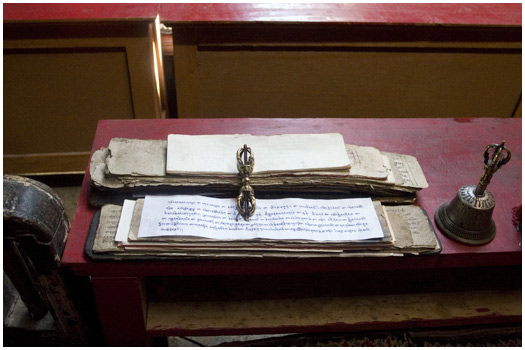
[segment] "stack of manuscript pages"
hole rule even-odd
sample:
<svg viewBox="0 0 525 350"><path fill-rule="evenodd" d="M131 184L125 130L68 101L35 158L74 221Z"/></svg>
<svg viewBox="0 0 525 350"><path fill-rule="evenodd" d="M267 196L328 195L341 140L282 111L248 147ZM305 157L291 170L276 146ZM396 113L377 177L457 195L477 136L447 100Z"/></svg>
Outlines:
<svg viewBox="0 0 525 350"><path fill-rule="evenodd" d="M102 148L93 154L90 166L91 184L98 193L120 193L131 192L140 196L153 193L185 193L191 189L194 193L227 196L238 192L242 181L238 175L236 153L245 144L252 149L255 161L253 174L249 177L257 195L292 193L314 194L319 193L335 193L360 196L364 193L385 203L413 203L416 192L429 186L416 158L412 156L381 151L376 148L345 144L340 133L325 134L294 134L259 136L242 134L230 135L169 135L167 140L148 140L113 138L107 148Z"/></svg>
<svg viewBox="0 0 525 350"><path fill-rule="evenodd" d="M246 258L273 257L296 258L368 256L390 256L440 253L440 245L426 213L415 205L383 206L378 202L372 202L370 198L353 198L330 200L291 198L258 200L255 214L246 221L239 217L234 199L187 195L148 196L144 199L125 200L122 206L110 204L105 205L94 219L91 232L86 247L87 254L94 259L181 258Z"/></svg>
<svg viewBox="0 0 525 350"><path fill-rule="evenodd" d="M92 186L101 192L133 194L124 200L103 203L99 216L94 219L86 250L91 257L145 258L306 257L389 256L393 255L435 253L440 251L440 246L428 217L422 209L413 205L383 206L387 203L412 203L404 200L377 201L370 198L414 198L417 191L428 186L417 160L412 156L383 152L373 147L346 145L340 133L326 134L292 134L265 136L243 135L169 135L167 140L112 139L108 147L94 153L90 169ZM239 213L236 200L241 184L238 168L237 151L246 144L255 160L250 181L255 191L256 207L254 215L245 220ZM338 197L312 198L311 193L344 194Z"/></svg>

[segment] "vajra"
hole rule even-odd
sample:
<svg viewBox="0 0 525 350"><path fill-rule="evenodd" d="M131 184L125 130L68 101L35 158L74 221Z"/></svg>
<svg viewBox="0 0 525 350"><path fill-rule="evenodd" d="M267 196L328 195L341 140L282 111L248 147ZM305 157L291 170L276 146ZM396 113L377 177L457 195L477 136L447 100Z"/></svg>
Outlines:
<svg viewBox="0 0 525 350"><path fill-rule="evenodd" d="M254 165L254 155L251 149L246 144L241 148L237 150L237 167L242 183L237 200L237 206L239 213L246 221L254 214L256 207L254 192L253 188L251 186L249 176L252 174Z"/></svg>
<svg viewBox="0 0 525 350"><path fill-rule="evenodd" d="M511 153L505 146L505 140L500 144L492 144L487 146L484 151L484 159L485 169L484 173L479 182L474 192L476 196L482 196L491 179L493 175L501 166L505 164L509 161L511 157ZM491 157L489 152L492 148L493 152Z"/></svg>

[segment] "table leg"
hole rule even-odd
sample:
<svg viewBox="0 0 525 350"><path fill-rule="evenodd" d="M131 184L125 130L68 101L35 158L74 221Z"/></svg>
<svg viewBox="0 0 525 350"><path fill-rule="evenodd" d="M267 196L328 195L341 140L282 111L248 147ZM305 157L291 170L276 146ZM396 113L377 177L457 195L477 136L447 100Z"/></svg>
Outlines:
<svg viewBox="0 0 525 350"><path fill-rule="evenodd" d="M118 278L108 277L92 277L92 283L102 329L107 346L144 346L148 345L148 340L146 334L146 315L147 309L145 284L143 278L135 277L122 277Z"/></svg>

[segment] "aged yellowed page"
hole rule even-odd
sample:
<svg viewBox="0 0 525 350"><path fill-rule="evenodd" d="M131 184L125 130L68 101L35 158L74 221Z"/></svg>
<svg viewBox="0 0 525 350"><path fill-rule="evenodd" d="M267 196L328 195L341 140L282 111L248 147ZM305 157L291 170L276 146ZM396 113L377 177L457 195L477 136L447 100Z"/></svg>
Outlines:
<svg viewBox="0 0 525 350"><path fill-rule="evenodd" d="M351 166L350 171L350 176L371 178L380 179L386 179L389 173L388 168L385 166L383 158L380 151L374 147L366 147L346 144L345 145Z"/></svg>
<svg viewBox="0 0 525 350"><path fill-rule="evenodd" d="M160 140L142 140L134 139L114 138L110 141L109 148L109 153L106 161L107 169L111 174L116 175L147 176L165 176L166 152L166 141Z"/></svg>
<svg viewBox="0 0 525 350"><path fill-rule="evenodd" d="M402 249L412 247L413 243L412 235L408 221L405 217L401 215L394 212L388 211L388 222L395 238L393 245L397 248Z"/></svg>
<svg viewBox="0 0 525 350"><path fill-rule="evenodd" d="M397 180L402 180L405 187L422 188L427 188L428 184L421 168L417 160L414 156L394 153L386 152L382 153L388 156L390 160L390 164L393 170Z"/></svg>
<svg viewBox="0 0 525 350"><path fill-rule="evenodd" d="M103 252L110 252L119 250L115 241L115 236L119 222L122 206L108 204L102 207L100 217L99 223L93 245L93 251L98 253Z"/></svg>
<svg viewBox="0 0 525 350"><path fill-rule="evenodd" d="M433 248L437 246L437 240L430 221L429 221L428 217L420 207L413 205L407 205L403 206L385 206L389 219L392 214L405 218L411 233L413 242L411 246L414 248L420 248L424 247L429 248Z"/></svg>

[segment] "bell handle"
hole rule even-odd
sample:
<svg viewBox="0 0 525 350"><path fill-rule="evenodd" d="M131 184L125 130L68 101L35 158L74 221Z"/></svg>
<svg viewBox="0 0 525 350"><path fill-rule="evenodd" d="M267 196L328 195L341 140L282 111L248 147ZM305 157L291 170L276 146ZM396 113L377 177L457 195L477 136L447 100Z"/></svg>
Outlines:
<svg viewBox="0 0 525 350"><path fill-rule="evenodd" d="M480 196L484 195L484 193L494 173L503 165L509 162L512 154L509 149L505 147L505 140L500 144L491 144L486 147L484 151L484 159L485 169L484 173L479 182L474 192L475 196ZM494 149L491 158L489 150Z"/></svg>

